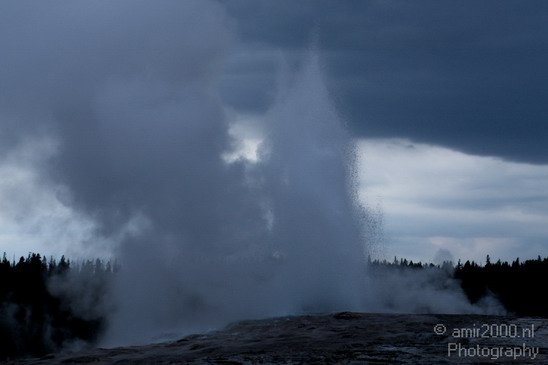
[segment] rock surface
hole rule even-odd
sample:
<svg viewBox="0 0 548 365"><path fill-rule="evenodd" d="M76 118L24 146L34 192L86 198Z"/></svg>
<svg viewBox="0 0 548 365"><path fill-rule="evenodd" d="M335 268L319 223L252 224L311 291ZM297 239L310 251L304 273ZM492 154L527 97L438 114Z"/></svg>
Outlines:
<svg viewBox="0 0 548 365"><path fill-rule="evenodd" d="M93 349L80 352L49 355L41 359L21 360L7 363L18 364L233 364L425 364L484 363L548 364L548 319L504 316L464 315L443 315L373 314L342 312L343 313L286 317L238 322L228 326L223 330L200 335L191 335L175 341L143 346L106 349Z"/></svg>

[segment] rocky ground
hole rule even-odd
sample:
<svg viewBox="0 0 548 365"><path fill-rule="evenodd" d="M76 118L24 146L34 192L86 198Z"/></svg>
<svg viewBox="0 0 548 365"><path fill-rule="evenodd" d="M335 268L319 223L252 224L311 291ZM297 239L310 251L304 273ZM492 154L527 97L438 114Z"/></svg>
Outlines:
<svg viewBox="0 0 548 365"><path fill-rule="evenodd" d="M201 335L191 335L176 341L144 346L107 349L93 349L80 352L49 355L41 359L20 360L6 364L92 364L96 365L105 364L440 364L487 363L548 364L548 319L499 316L457 315L423 315L344 313L287 317L239 322L228 326L223 330Z"/></svg>

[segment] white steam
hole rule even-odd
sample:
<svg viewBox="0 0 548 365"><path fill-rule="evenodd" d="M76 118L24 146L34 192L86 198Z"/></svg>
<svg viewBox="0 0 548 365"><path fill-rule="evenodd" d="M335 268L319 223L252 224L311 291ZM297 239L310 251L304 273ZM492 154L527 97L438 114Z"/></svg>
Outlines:
<svg viewBox="0 0 548 365"><path fill-rule="evenodd" d="M215 327L233 320L311 311L364 310L365 248L357 214L359 209L349 182L353 175L352 144L332 105L322 79L317 54L311 54L301 70L285 89L280 90L280 97L265 116L266 133L257 153L259 159L253 163L233 158L227 163L225 153L209 148L187 158L194 160L188 171L170 193L172 200L180 196L181 201L172 208L178 220L169 231L149 213L149 228L121 245L119 255L122 266L118 284L113 292L118 309L111 319L107 343L119 341L145 341L163 333L197 331ZM210 139L195 132L191 122L185 134L206 146L210 145ZM225 146L230 144L230 134L225 124L220 123L214 135L226 138ZM203 117L200 113L190 116L195 120ZM200 175L207 175L207 180L200 181ZM201 212L201 203L209 208Z"/></svg>

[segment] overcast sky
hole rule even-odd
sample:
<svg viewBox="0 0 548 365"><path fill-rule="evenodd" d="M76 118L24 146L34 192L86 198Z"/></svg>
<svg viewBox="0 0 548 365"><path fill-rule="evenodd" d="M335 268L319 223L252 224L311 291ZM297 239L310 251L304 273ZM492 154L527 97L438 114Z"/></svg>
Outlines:
<svg viewBox="0 0 548 365"><path fill-rule="evenodd" d="M108 255L111 235L94 236L100 196L98 187L79 181L95 176L96 150L89 136L99 132L89 124L98 114L113 122L112 131L123 129L123 105L132 106L128 99L164 98L164 83L204 84L204 96L211 93L210 77L221 80L214 84L226 116L250 156L261 137L265 114L275 100L281 68L297 69L314 42L320 53L327 87L358 146L360 198L383 219L382 237L375 241L374 254L390 260L396 255L422 261L443 258L484 260L486 254L505 260L548 255L548 65L548 3L544 1L360 1L312 0L306 1L228 0L211 7L211 17L197 20L179 13L175 2L150 2L140 7L150 10L126 17L128 3L121 2L117 11L89 2L38 4L25 1L0 4L0 248L10 256L35 251L56 255ZM145 76L132 80L133 84L146 83L148 92L128 93L120 80L137 73ZM124 211L136 208L129 205L109 217L110 222L126 219ZM200 20L206 32L190 38ZM218 16L229 33L216 29ZM134 229L128 223L117 237ZM66 151L78 151L79 160ZM211 77L208 67L220 74ZM137 152L129 148L125 152L128 156ZM140 131L131 138L144 138Z"/></svg>

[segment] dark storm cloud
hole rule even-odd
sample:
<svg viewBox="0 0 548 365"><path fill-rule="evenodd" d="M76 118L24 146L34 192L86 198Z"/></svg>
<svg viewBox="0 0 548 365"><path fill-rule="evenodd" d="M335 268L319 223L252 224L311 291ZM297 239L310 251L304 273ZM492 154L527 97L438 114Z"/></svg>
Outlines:
<svg viewBox="0 0 548 365"><path fill-rule="evenodd" d="M312 32L319 30L321 48L327 61L330 86L344 115L350 120L355 135L366 137L406 137L416 141L443 145L473 154L492 155L513 160L541 163L548 162L548 67L548 3L541 1L518 2L512 1L298 1L257 1L236 0L227 2L229 11L239 20L239 30L245 42L257 46L281 48L290 55L300 52L309 45ZM244 109L262 108L265 93L251 92L239 91L247 97L226 99L236 107ZM263 76L263 91L269 90L269 80ZM235 77L230 85L238 84Z"/></svg>

